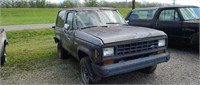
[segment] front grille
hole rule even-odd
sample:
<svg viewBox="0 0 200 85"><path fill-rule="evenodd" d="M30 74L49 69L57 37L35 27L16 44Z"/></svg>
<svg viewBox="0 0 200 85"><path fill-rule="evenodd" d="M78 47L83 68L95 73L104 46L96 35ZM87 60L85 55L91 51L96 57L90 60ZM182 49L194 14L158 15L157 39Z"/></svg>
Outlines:
<svg viewBox="0 0 200 85"><path fill-rule="evenodd" d="M153 50L158 49L158 40L152 40L148 41L137 42L126 44L117 45L115 49L115 55L120 56L121 55L125 55L137 53L146 51L150 51Z"/></svg>

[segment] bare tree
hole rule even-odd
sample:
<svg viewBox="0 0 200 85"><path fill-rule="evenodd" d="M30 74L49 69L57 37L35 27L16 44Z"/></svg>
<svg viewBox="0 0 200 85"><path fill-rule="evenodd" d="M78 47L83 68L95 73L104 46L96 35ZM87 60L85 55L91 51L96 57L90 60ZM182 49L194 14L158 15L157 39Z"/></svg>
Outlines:
<svg viewBox="0 0 200 85"><path fill-rule="evenodd" d="M10 3L11 5L10 0L2 0L1 3L1 7L6 8L10 8L11 7Z"/></svg>
<svg viewBox="0 0 200 85"><path fill-rule="evenodd" d="M15 5L15 0L11 0L11 5L13 9Z"/></svg>
<svg viewBox="0 0 200 85"><path fill-rule="evenodd" d="M28 2L27 0L19 0L15 2L15 7L18 8L25 8L29 7Z"/></svg>
<svg viewBox="0 0 200 85"><path fill-rule="evenodd" d="M62 6L62 7L69 8L78 7L80 5L79 0L64 0Z"/></svg>
<svg viewBox="0 0 200 85"><path fill-rule="evenodd" d="M97 0L85 0L85 6L91 7L95 7L99 5L98 4Z"/></svg>
<svg viewBox="0 0 200 85"><path fill-rule="evenodd" d="M39 8L45 8L46 0L36 0L36 7Z"/></svg>
<svg viewBox="0 0 200 85"><path fill-rule="evenodd" d="M36 0L29 0L28 4L29 2L29 7L34 8L36 7Z"/></svg>

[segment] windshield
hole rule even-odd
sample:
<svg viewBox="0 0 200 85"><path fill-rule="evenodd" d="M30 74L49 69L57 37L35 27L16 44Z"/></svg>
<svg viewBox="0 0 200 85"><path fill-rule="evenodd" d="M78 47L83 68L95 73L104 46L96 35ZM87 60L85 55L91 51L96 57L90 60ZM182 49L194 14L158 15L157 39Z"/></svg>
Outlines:
<svg viewBox="0 0 200 85"><path fill-rule="evenodd" d="M77 24L79 28L95 27L100 26L106 26L110 24L125 24L125 22L122 17L121 17L117 11L107 10L89 10L87 11L81 11L77 12Z"/></svg>
<svg viewBox="0 0 200 85"><path fill-rule="evenodd" d="M182 12L183 17L185 20L189 20L200 19L200 8L196 7L192 7L194 8L180 8L181 14Z"/></svg>

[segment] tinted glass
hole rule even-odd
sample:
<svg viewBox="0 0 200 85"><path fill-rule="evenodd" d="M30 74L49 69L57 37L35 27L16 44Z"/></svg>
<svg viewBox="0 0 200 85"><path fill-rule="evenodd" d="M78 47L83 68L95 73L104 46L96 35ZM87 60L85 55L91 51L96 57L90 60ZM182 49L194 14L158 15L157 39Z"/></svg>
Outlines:
<svg viewBox="0 0 200 85"><path fill-rule="evenodd" d="M193 8L180 8L180 10L184 19L187 20L200 19L200 8L195 7Z"/></svg>
<svg viewBox="0 0 200 85"><path fill-rule="evenodd" d="M72 21L73 23L73 13L68 13L67 20L66 21L66 25L67 23L70 27L71 30L73 26L73 25Z"/></svg>
<svg viewBox="0 0 200 85"><path fill-rule="evenodd" d="M64 21L65 15L65 11L61 11L61 13L60 11L57 17L57 19L56 26L60 27L64 27Z"/></svg>
<svg viewBox="0 0 200 85"><path fill-rule="evenodd" d="M160 13L159 20L164 21L179 21L180 19L178 15L178 12L175 10L164 10Z"/></svg>
<svg viewBox="0 0 200 85"><path fill-rule="evenodd" d="M133 10L131 14L128 19L130 20L133 19L153 19L153 17L155 13L157 10L158 9L149 9L147 10Z"/></svg>

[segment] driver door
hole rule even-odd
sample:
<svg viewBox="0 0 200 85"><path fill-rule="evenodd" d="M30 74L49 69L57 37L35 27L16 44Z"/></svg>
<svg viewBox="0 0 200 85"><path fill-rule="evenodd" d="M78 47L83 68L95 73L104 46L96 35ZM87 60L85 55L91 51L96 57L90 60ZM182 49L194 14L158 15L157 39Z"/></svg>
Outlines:
<svg viewBox="0 0 200 85"><path fill-rule="evenodd" d="M174 38L182 36L182 24L180 16L177 10L175 9L165 9L161 11L158 19L156 23L155 29L156 27L156 29L164 31L169 37Z"/></svg>
<svg viewBox="0 0 200 85"><path fill-rule="evenodd" d="M67 14L66 18L65 23L65 25L63 29L63 33L64 31L63 35L64 39L63 43L63 47L69 51L71 54L73 52L73 48L74 44L73 45L74 39L74 30L73 23L74 13L72 12L67 12L66 16Z"/></svg>

